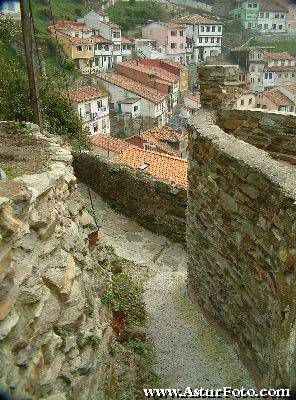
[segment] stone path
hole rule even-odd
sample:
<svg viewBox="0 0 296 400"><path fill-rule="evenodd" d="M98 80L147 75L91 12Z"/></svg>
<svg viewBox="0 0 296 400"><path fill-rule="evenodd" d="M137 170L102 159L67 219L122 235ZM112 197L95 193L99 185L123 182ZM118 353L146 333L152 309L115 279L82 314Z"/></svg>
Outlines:
<svg viewBox="0 0 296 400"><path fill-rule="evenodd" d="M202 387L217 388L228 386L235 388L254 388L255 386L247 371L240 362L233 348L225 342L223 338L219 337L215 330L196 309L189 301L186 290L186 272L187 254L180 245L172 243L164 237L149 232L124 216L116 213L93 192L93 199L97 218L101 227L100 231L107 245L113 246L117 255L133 261L138 264L137 271L132 271L144 278L144 298L149 317L149 324L148 333L155 346L157 361L157 370L162 387L183 388L190 386L194 388ZM84 185L79 185L80 190L85 196L86 192Z"/></svg>

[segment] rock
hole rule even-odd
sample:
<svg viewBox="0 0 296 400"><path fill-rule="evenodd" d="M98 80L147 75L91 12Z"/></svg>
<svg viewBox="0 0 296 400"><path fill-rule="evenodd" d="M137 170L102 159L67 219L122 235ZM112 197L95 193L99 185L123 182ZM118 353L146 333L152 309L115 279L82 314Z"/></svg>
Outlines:
<svg viewBox="0 0 296 400"><path fill-rule="evenodd" d="M86 347L82 352L80 358L80 362L78 368L78 372L82 375L83 375L87 374L90 370L91 369L94 358L94 352L92 348L93 347Z"/></svg>
<svg viewBox="0 0 296 400"><path fill-rule="evenodd" d="M23 283L21 286L18 301L25 304L31 304L36 303L36 302L41 300L41 299L44 294L44 285L41 277L35 276L29 276Z"/></svg>
<svg viewBox="0 0 296 400"><path fill-rule="evenodd" d="M19 319L19 317L16 312L12 311L4 320L0 321L0 340L2 340L9 335L13 328L16 326Z"/></svg>
<svg viewBox="0 0 296 400"><path fill-rule="evenodd" d="M6 247L1 249L0 258L0 284L2 280L3 280L7 273L11 263L12 257L12 250L10 246L8 246Z"/></svg>
<svg viewBox="0 0 296 400"><path fill-rule="evenodd" d="M10 239L12 235L16 233L19 228L20 224L19 220L15 218L11 205L6 205L0 209L0 230L1 234L4 239Z"/></svg>
<svg viewBox="0 0 296 400"><path fill-rule="evenodd" d="M39 333L41 334L47 331L51 328L53 328L54 324L58 321L60 315L61 309L61 307L58 301L54 295L50 294L49 298L47 299L45 303L41 314L39 318L38 319L38 323L37 325Z"/></svg>

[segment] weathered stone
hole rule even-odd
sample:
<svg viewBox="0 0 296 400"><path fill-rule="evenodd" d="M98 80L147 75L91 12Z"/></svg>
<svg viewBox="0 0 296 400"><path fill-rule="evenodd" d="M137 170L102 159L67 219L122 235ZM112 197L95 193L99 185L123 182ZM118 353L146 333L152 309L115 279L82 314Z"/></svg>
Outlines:
<svg viewBox="0 0 296 400"><path fill-rule="evenodd" d="M43 333L53 328L54 325L57 321L59 317L61 309L61 307L58 301L55 296L51 295L50 295L48 299L46 301L41 314L38 320L38 329L40 333Z"/></svg>
<svg viewBox="0 0 296 400"><path fill-rule="evenodd" d="M5 205L7 206L1 208L0 211L0 230L1 234L4 239L8 239L15 233L16 233L19 228L20 224L20 221L16 218L15 218L11 205Z"/></svg>
<svg viewBox="0 0 296 400"><path fill-rule="evenodd" d="M41 299L44 294L44 285L41 277L33 276L29 276L23 283L21 286L18 301L25 304L31 304L36 303L36 302L41 300Z"/></svg>
<svg viewBox="0 0 296 400"><path fill-rule="evenodd" d="M6 275L8 270L11 263L12 257L12 250L10 247L6 247L3 249L1 249L0 258L0 284Z"/></svg>
<svg viewBox="0 0 296 400"><path fill-rule="evenodd" d="M0 340L2 340L7 336L9 335L12 330L16 325L19 319L19 317L13 310L4 320L0 321Z"/></svg>

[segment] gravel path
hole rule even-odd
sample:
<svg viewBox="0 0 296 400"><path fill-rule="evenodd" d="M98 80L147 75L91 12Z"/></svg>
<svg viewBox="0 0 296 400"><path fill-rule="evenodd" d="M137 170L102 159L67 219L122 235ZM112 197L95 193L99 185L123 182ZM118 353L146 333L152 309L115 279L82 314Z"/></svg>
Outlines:
<svg viewBox="0 0 296 400"><path fill-rule="evenodd" d="M240 362L232 346L228 345L189 301L186 290L186 274L187 254L180 245L172 243L164 237L151 233L127 218L115 212L94 193L93 198L96 214L101 227L100 232L107 245L112 245L117 255L133 261L138 264L137 271L132 272L146 278L144 285L144 298L149 318L148 334L155 346L157 361L157 371L162 387L180 388L191 387L196 388L200 387L217 388L228 386L235 388L256 388L247 371ZM85 195L85 187L80 184L80 191Z"/></svg>

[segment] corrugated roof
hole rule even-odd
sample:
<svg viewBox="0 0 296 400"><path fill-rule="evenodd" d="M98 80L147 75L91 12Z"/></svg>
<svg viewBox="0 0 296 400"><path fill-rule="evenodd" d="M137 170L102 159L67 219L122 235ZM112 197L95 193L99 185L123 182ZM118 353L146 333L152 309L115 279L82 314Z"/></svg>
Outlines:
<svg viewBox="0 0 296 400"><path fill-rule="evenodd" d="M147 165L142 171L153 176L158 180L169 182L172 184L183 187L187 187L187 172L188 164L186 160L168 155L144 150L135 147L130 149L115 157L112 161L113 163L122 164L139 170L141 166Z"/></svg>
<svg viewBox="0 0 296 400"><path fill-rule="evenodd" d="M159 104L168 97L163 93L133 80L122 75L114 73L99 73L98 77L112 84L122 88L130 92L148 100L155 104Z"/></svg>
<svg viewBox="0 0 296 400"><path fill-rule="evenodd" d="M67 94L70 100L71 101L79 103L80 102L88 101L104 97L108 97L108 95L106 92L102 91L90 86L86 87L84 87L70 90Z"/></svg>

